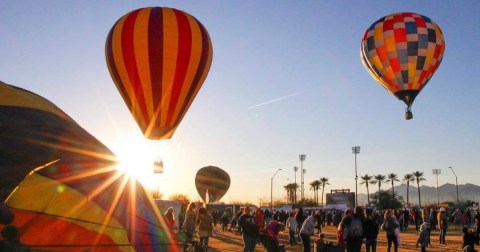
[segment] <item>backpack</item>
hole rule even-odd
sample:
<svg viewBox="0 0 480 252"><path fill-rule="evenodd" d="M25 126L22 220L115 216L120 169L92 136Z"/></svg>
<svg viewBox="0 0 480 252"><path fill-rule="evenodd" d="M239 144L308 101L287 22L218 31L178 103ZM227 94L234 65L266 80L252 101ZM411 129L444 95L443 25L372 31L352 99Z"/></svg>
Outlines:
<svg viewBox="0 0 480 252"><path fill-rule="evenodd" d="M362 223L359 219L353 218L348 229L348 238L362 238L363 236L363 228Z"/></svg>

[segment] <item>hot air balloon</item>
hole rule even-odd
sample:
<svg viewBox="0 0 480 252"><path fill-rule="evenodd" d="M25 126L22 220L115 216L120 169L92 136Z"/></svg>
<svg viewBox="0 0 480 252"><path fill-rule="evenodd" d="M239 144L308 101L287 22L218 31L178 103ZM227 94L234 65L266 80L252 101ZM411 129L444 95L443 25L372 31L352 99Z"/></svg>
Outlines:
<svg viewBox="0 0 480 252"><path fill-rule="evenodd" d="M3 194L9 194L4 205L0 205L0 228L9 223L19 228L21 240L31 248L46 251L179 251L177 238L168 229L162 215L149 197L148 193L138 181L115 168L115 156L108 148L82 128L58 107L44 98L26 90L0 82L0 187Z"/></svg>
<svg viewBox="0 0 480 252"><path fill-rule="evenodd" d="M445 48L445 42L440 27L429 18L425 16L413 13L406 12L392 14L384 17L375 22L366 30L362 40L360 51L362 62L372 77L391 93L401 100L407 105L405 118L408 120L412 118L411 107L416 97L419 93L426 85L436 71L442 60Z"/></svg>
<svg viewBox="0 0 480 252"><path fill-rule="evenodd" d="M213 52L210 38L208 32L200 22L192 16L182 11L164 7L149 7L135 10L125 15L118 20L109 32L105 47L107 65L113 80L124 101L146 138L155 140L171 138L204 82L211 65Z"/></svg>
<svg viewBox="0 0 480 252"><path fill-rule="evenodd" d="M110 166L116 163L114 154L94 137L86 131L64 112L54 104L42 97L29 91L0 81L0 200L4 200L26 175L35 168L58 159L68 159L73 163L88 166Z"/></svg>
<svg viewBox="0 0 480 252"><path fill-rule="evenodd" d="M208 166L200 169L197 173L195 179L195 184L197 191L202 199L206 203L213 202L217 202L225 195L228 190L230 186L230 177L227 172L217 167L213 166Z"/></svg>

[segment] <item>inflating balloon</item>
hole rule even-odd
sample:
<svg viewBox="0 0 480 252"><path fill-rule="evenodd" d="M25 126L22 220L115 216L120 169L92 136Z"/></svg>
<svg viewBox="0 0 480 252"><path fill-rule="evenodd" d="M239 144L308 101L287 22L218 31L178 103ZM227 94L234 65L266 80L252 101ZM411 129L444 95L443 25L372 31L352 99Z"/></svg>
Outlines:
<svg viewBox="0 0 480 252"><path fill-rule="evenodd" d="M58 107L43 97L24 89L0 82L0 200L4 200L7 196L29 172L35 168L58 159L68 159L72 164L90 166L110 166L114 164L114 154L104 145L80 126Z"/></svg>
<svg viewBox="0 0 480 252"><path fill-rule="evenodd" d="M192 16L182 11L164 7L149 7L135 10L125 15L117 21L110 31L106 43L106 61L112 78L125 103L145 136L150 139L167 139L171 138L204 82L211 65L213 52L210 38L208 32L200 22Z"/></svg>
<svg viewBox="0 0 480 252"><path fill-rule="evenodd" d="M173 245L177 243L157 207L152 202L147 192L138 181L115 168L115 156L108 148L82 128L59 108L49 101L29 91L0 82L0 187L4 193L10 193L4 205L0 205L0 225L9 223L19 228L22 241L34 249L45 251L180 251Z"/></svg>
<svg viewBox="0 0 480 252"><path fill-rule="evenodd" d="M230 186L230 177L227 172L217 167L213 166L208 166L200 169L197 173L195 179L195 184L197 191L202 199L206 203L217 202L225 195L228 190Z"/></svg>
<svg viewBox="0 0 480 252"><path fill-rule="evenodd" d="M404 102L407 106L405 116L407 120L412 118L411 107L416 97L419 93L426 85L436 71L442 60L445 48L445 43L442 32L439 26L427 17L418 14L405 12L407 13L397 13L386 16L373 23L366 31L362 40L360 52L362 62L372 77L391 93Z"/></svg>

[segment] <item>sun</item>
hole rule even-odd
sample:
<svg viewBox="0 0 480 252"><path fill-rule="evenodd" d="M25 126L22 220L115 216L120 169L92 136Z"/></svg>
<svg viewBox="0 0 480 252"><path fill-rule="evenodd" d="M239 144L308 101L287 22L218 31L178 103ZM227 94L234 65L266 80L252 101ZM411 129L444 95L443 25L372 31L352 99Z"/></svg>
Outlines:
<svg viewBox="0 0 480 252"><path fill-rule="evenodd" d="M115 154L119 163L117 167L118 170L125 172L129 175L134 177L148 189L156 188L158 185L158 176L154 173L155 163L163 162L161 155L163 152L163 145L157 141L152 141L141 138L133 138L129 139L124 139L113 147L112 150Z"/></svg>

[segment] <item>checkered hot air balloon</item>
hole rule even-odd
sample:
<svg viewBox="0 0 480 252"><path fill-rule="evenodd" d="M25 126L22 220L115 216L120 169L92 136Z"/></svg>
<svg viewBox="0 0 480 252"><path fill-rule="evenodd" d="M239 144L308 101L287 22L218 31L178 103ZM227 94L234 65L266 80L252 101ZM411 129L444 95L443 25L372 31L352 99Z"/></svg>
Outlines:
<svg viewBox="0 0 480 252"><path fill-rule="evenodd" d="M405 118L408 120L412 118L411 107L413 102L418 94L426 85L440 64L445 50L445 43L442 32L439 26L427 17L418 14L405 12L392 14L384 17L375 22L366 30L361 43L360 53L362 62L372 77L391 93L401 100L407 105Z"/></svg>
<svg viewBox="0 0 480 252"><path fill-rule="evenodd" d="M110 31L106 43L106 60L111 76L131 113L145 136L150 139L170 139L193 101L204 81L210 68L213 54L211 41L208 32L200 22L192 16L182 11L164 7L150 7L138 9L126 14L117 21Z"/></svg>

